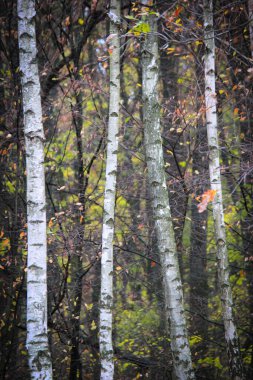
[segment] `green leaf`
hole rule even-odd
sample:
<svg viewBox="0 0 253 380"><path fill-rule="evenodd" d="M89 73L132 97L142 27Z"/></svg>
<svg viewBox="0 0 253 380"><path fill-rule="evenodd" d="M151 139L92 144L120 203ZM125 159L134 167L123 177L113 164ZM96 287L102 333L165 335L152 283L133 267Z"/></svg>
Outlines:
<svg viewBox="0 0 253 380"><path fill-rule="evenodd" d="M194 335L192 337L191 335L189 342L191 347L192 346L196 344L201 342L202 341L202 337L200 336Z"/></svg>
<svg viewBox="0 0 253 380"><path fill-rule="evenodd" d="M222 369L223 368L220 362L219 356L218 358L217 356L214 360L214 366L219 369Z"/></svg>
<svg viewBox="0 0 253 380"><path fill-rule="evenodd" d="M133 34L137 36L141 34L142 33L149 33L150 31L150 25L144 22L140 22L136 24L133 28L129 30L129 33Z"/></svg>
<svg viewBox="0 0 253 380"><path fill-rule="evenodd" d="M127 15L123 17L127 18L125 19L133 20L137 20L134 16L130 15Z"/></svg>
<svg viewBox="0 0 253 380"><path fill-rule="evenodd" d="M95 321L93 320L91 324L90 330L91 329L93 331L97 329L97 327Z"/></svg>

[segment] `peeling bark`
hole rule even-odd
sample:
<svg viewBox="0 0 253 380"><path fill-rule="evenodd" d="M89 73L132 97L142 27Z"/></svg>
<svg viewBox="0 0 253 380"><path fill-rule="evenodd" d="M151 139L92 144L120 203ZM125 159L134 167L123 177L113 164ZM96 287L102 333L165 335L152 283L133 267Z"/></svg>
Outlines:
<svg viewBox="0 0 253 380"><path fill-rule="evenodd" d="M46 210L45 187L44 160L44 134L42 122L42 117L40 87L38 70L35 27L35 2L32 0L18 0L18 29L19 43L20 65L22 87L24 122L24 129L26 153L27 188L27 208L28 242L27 285L27 346L29 357L29 366L32 379L48 380L52 379L52 366L48 343L47 320L47 252L46 229Z"/></svg>
<svg viewBox="0 0 253 380"><path fill-rule="evenodd" d="M213 22L213 5L212 1L204 0L204 32L206 51L204 60L205 64L205 88L206 118L209 154L209 169L211 189L217 191L213 203L213 214L216 244L217 250L218 277L221 295L222 311L224 324L226 345L228 354L231 378L237 380L244 379L242 362L240 353L239 344L233 312L233 303L232 292L229 279L228 256L227 249L223 207L221 179L220 169L217 114L216 86L215 85L215 46Z"/></svg>
<svg viewBox="0 0 253 380"><path fill-rule="evenodd" d="M111 0L110 10L109 14L110 20L110 38L107 39L111 53L110 58L110 87L109 116L107 146L106 173L104 199L104 211L103 218L102 241L101 273L100 320L99 340L100 348L101 370L100 380L112 380L114 372L112 333L112 318L113 296L113 243L114 229L115 207L117 161L120 99L120 45L119 36L120 14L120 1L116 0Z"/></svg>

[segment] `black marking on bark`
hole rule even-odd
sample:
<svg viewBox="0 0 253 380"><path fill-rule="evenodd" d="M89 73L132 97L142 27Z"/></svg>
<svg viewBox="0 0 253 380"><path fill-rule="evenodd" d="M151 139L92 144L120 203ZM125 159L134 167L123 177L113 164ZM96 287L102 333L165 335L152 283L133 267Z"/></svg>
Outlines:
<svg viewBox="0 0 253 380"><path fill-rule="evenodd" d="M110 117L118 117L119 116L118 113L114 112L113 111L110 115Z"/></svg>

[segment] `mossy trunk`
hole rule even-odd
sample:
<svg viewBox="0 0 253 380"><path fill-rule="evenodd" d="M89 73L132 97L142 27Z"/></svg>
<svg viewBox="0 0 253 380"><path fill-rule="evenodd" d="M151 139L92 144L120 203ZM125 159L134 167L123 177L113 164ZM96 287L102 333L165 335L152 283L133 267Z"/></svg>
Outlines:
<svg viewBox="0 0 253 380"><path fill-rule="evenodd" d="M158 58L157 27L156 18L156 14L148 14L145 21L149 26L150 32L146 33L144 39L142 47L142 62L143 114L145 151L147 167L148 183L150 190L154 221L163 279L166 315L170 331L171 347L173 359L174 374L176 379L193 379L195 378L192 368L191 356L187 334L186 320L184 313L183 297L182 286L178 262L178 256L169 203L168 190L166 184L160 126L160 108L157 90L159 73Z"/></svg>
<svg viewBox="0 0 253 380"><path fill-rule="evenodd" d="M238 338L233 313L233 303L232 292L229 277L228 257L223 207L221 179L219 156L218 127L217 118L217 106L215 76L215 45L213 21L213 6L212 1L204 0L204 29L205 45L206 51L204 60L205 64L205 89L206 119L209 155L209 170L211 187L216 193L213 203L213 214L216 244L217 253L218 277L221 295L222 311L224 324L226 345L227 348L231 378L238 380L244 378Z"/></svg>

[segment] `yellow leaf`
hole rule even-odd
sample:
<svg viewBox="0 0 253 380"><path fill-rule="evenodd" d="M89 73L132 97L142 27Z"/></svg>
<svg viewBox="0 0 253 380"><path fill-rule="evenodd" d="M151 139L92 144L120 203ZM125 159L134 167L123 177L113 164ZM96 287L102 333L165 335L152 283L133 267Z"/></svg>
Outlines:
<svg viewBox="0 0 253 380"><path fill-rule="evenodd" d="M171 48L168 48L167 50L167 54L171 54L175 52L176 48L175 50L175 47Z"/></svg>
<svg viewBox="0 0 253 380"><path fill-rule="evenodd" d="M92 303L90 304L85 304L85 306L87 310L88 311L89 311L93 308L93 304Z"/></svg>
<svg viewBox="0 0 253 380"><path fill-rule="evenodd" d="M51 228L52 227L54 223L53 224L53 219L51 218L48 224L48 227Z"/></svg>
<svg viewBox="0 0 253 380"><path fill-rule="evenodd" d="M79 18L78 21L79 25L84 25L84 20L81 18Z"/></svg>
<svg viewBox="0 0 253 380"><path fill-rule="evenodd" d="M237 116L239 112L239 108L235 108L233 114L234 112L234 116Z"/></svg>
<svg viewBox="0 0 253 380"><path fill-rule="evenodd" d="M97 329L97 327L95 321L93 320L91 324L90 330L91 329L93 331Z"/></svg>

